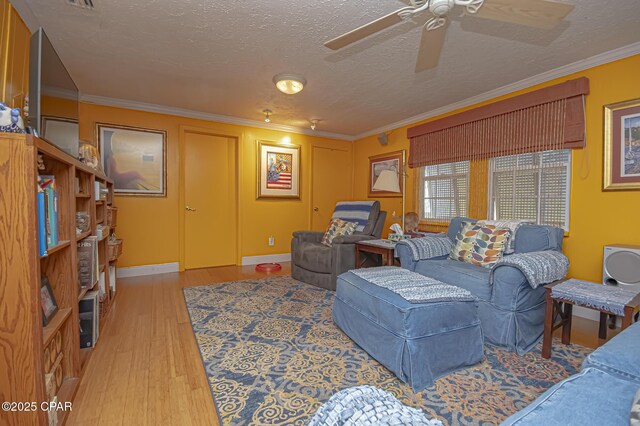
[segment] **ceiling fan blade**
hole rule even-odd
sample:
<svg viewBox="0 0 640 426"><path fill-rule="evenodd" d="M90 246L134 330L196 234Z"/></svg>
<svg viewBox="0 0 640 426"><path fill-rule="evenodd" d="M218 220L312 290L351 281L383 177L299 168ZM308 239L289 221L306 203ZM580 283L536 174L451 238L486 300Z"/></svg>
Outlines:
<svg viewBox="0 0 640 426"><path fill-rule="evenodd" d="M574 8L573 4L559 2L546 0L486 0L475 16L483 18L544 29L551 29L557 26Z"/></svg>
<svg viewBox="0 0 640 426"><path fill-rule="evenodd" d="M402 22L403 20L399 15L400 12L415 9L412 7L405 7L373 21L365 25L355 29L338 37L324 43L325 46L333 50L337 50L348 45L358 41L382 30Z"/></svg>
<svg viewBox="0 0 640 426"><path fill-rule="evenodd" d="M419 72L436 67L438 63L444 43L447 29L449 25L448 20L443 26L437 29L429 31L424 26L422 33L415 70L416 73Z"/></svg>

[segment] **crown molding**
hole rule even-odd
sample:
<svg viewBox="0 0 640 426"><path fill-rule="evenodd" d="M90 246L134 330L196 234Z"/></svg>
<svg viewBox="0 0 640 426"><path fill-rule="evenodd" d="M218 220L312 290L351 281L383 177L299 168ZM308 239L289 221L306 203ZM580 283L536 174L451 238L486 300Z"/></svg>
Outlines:
<svg viewBox="0 0 640 426"><path fill-rule="evenodd" d="M80 102L89 103L98 105L115 107L176 116L217 122L285 132L350 141L356 140L353 136L329 132L307 129L293 126L271 123L268 124L262 121L248 119L237 117L209 113L186 109L165 106L161 105L108 97L99 96L82 93L79 98Z"/></svg>
<svg viewBox="0 0 640 426"><path fill-rule="evenodd" d="M565 65L560 67L483 93L454 103L377 128L357 134L353 137L356 141L364 138L393 130L429 119L455 110L470 106L540 84L558 78L632 56L640 54L640 42L632 44Z"/></svg>

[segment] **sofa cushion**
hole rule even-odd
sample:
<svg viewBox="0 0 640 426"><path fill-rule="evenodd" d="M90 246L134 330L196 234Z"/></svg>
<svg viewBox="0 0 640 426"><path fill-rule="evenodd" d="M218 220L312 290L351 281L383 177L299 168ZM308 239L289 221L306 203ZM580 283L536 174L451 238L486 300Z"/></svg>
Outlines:
<svg viewBox="0 0 640 426"><path fill-rule="evenodd" d="M582 425L616 425L625 426L629 425L630 411L633 399L638 387L636 383L613 376L594 368L587 368L581 372L553 386L526 408L508 418L502 425L540 425L551 426Z"/></svg>
<svg viewBox="0 0 640 426"><path fill-rule="evenodd" d="M510 228L502 228L494 225L490 225L468 222L464 222L456 237L456 241L454 246L451 251L450 258L456 260L487 268L491 267L501 259L508 244L511 233Z"/></svg>
<svg viewBox="0 0 640 426"><path fill-rule="evenodd" d="M323 237L321 243L326 246L330 247L335 237L342 236L347 236L352 235L355 231L358 224L354 222L350 222L340 219L336 218L331 220L328 228Z"/></svg>
<svg viewBox="0 0 640 426"><path fill-rule="evenodd" d="M310 271L324 273L332 273L332 267L333 257L331 253L332 248L319 243L309 242L302 242L298 244L298 249L293 252L293 262L298 266Z"/></svg>
<svg viewBox="0 0 640 426"><path fill-rule="evenodd" d="M550 227L551 226L532 225L524 224L519 228L515 238L515 253L525 253L539 251L552 250L561 251L564 235L564 230L560 228Z"/></svg>
<svg viewBox="0 0 640 426"><path fill-rule="evenodd" d="M435 260L421 261L416 265L415 272L436 279L445 283L458 286L469 291L476 297L482 300L489 301L491 298L491 288L489 284L489 279L490 269L484 268L467 263L449 259Z"/></svg>
<svg viewBox="0 0 640 426"><path fill-rule="evenodd" d="M638 362L640 351L640 321L629 327L613 338L608 342L587 356L583 364L583 368L594 367L625 379L634 381L639 388L640 386L640 363Z"/></svg>

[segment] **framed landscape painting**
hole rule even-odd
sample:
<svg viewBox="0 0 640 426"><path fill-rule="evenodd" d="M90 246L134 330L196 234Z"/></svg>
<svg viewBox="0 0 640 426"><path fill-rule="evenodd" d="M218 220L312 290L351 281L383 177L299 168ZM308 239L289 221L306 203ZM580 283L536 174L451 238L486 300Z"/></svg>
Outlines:
<svg viewBox="0 0 640 426"><path fill-rule="evenodd" d="M300 177L300 147L291 145L279 145L274 143L262 141L258 141L258 179L257 198L300 198L300 189L299 185Z"/></svg>
<svg viewBox="0 0 640 426"><path fill-rule="evenodd" d="M97 132L103 169L108 177L114 181L114 193L118 195L141 196L166 196L166 131L97 123Z"/></svg>
<svg viewBox="0 0 640 426"><path fill-rule="evenodd" d="M605 106L604 125L604 190L640 190L640 99L636 99Z"/></svg>
<svg viewBox="0 0 640 426"><path fill-rule="evenodd" d="M402 197L402 191L403 179L401 178L404 172L403 169L403 151L393 152L369 157L369 173L368 198L387 197ZM397 174L398 180L399 192L393 192L381 190L375 190L374 186L383 170L391 170Z"/></svg>

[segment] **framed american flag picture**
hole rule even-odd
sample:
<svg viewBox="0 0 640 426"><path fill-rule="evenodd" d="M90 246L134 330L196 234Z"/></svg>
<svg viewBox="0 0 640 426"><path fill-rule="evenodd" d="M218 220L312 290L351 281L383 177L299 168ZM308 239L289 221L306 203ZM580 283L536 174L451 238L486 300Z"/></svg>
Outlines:
<svg viewBox="0 0 640 426"><path fill-rule="evenodd" d="M265 141L258 141L258 179L257 198L292 198L296 199L300 198L300 146L292 145L283 145Z"/></svg>

